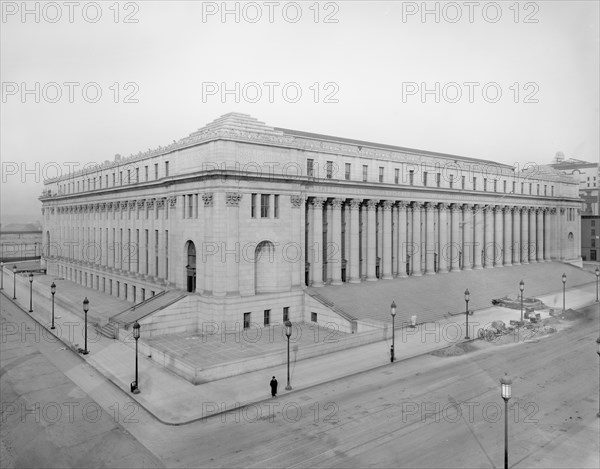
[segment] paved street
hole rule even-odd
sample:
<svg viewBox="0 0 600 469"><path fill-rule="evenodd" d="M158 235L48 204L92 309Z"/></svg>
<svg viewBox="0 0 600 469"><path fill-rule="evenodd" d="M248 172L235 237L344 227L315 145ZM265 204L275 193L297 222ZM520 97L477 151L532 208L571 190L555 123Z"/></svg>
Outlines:
<svg viewBox="0 0 600 469"><path fill-rule="evenodd" d="M503 455L503 402L500 396L499 378L506 369L513 377L513 396L509 407L511 467L598 467L598 359L594 348L599 329L595 318L536 342L501 346L478 341L468 344L474 349L465 355L445 358L427 355L289 394L188 425L163 426L140 407L132 407L131 399L70 351L30 334L16 343L2 343L2 358L3 458L16 467L158 467L161 462L167 467L501 467ZM96 401L102 409L100 422L91 423L91 416L71 422L65 418L53 425L50 402L59 402L64 411L68 397L91 409ZM40 421L13 415L12 403L19 402L19 395L28 397L28 409L36 399L43 404ZM41 360L37 366L6 366L6 352L22 346L23 352L13 352L23 359L32 352ZM12 321L28 321L27 315L6 301L2 301L2 316ZM210 411L223 410L221 401L196 403ZM34 440L40 443L35 451L30 451L31 435L40 435ZM37 391L19 388L30 381ZM54 433L47 432L57 425L66 427ZM116 446L112 434L121 436ZM54 444L42 444L47 438Z"/></svg>

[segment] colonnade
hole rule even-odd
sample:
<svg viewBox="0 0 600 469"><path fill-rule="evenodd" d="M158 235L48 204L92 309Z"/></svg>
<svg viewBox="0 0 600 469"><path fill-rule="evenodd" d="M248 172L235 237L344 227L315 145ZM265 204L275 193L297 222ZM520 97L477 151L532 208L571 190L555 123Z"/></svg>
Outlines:
<svg viewBox="0 0 600 469"><path fill-rule="evenodd" d="M399 277L430 275L466 270L492 268L548 261L561 255L557 237L559 219L555 208L501 204L424 202L420 201L310 197L307 200L307 260L308 284L317 287L327 283L335 285L345 282L354 283Z"/></svg>

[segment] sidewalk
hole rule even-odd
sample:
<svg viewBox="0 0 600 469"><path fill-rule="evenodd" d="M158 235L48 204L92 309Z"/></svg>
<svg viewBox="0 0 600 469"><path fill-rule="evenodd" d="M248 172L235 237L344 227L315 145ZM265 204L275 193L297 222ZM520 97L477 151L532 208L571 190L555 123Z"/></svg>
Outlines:
<svg viewBox="0 0 600 469"><path fill-rule="evenodd" d="M130 393L129 385L135 378L135 342L125 343L103 337L88 323L88 355L80 356L136 401L161 422L172 425L184 424L242 406L267 401L271 398L269 384L271 377L276 376L279 382L279 396L382 366L394 366L403 360L428 353L464 341L465 329L464 314L422 325L414 329L395 329L395 365L390 365L390 339L296 362L292 353L290 359L290 379L293 391L285 391L287 370L285 365L269 368L195 386L144 356L139 355L139 386L141 393L136 395ZM21 334L24 340L27 335L35 334L41 340L55 341L59 339L74 350L84 347L84 323L82 317L55 303L55 331L49 331L51 305L49 292L46 297L34 290L32 317L40 324L39 331L23 330L24 325L13 324L5 327L2 335ZM478 330L496 320L501 320L508 324L510 320L520 319L520 311L497 307L477 311L469 319L469 334L472 339L477 337ZM594 302L596 297L596 284L589 284L568 289L566 296L566 308L577 308ZM29 281L19 278L17 282L17 304L25 311L29 311ZM562 309L562 292L539 297L549 308ZM74 296L65 305L78 302L90 289L72 284L67 293ZM13 289L12 275L5 275L2 301L11 301ZM52 278L40 275L34 278L44 292ZM60 293L67 294L66 288Z"/></svg>

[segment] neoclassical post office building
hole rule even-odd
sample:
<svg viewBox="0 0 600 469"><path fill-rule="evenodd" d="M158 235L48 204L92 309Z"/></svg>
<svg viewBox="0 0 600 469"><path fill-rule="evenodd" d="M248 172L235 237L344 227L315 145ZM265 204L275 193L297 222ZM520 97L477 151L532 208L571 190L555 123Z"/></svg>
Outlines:
<svg viewBox="0 0 600 469"><path fill-rule="evenodd" d="M202 321L223 321L227 324L267 324L278 319L304 320L315 300L306 292L330 285L382 282L395 278L448 274L459 275L462 270L489 269L554 260L580 264L580 212L579 183L571 177L532 165L523 170L495 162L272 127L244 114L230 113L168 146L124 158L117 155L115 159L46 181L42 196L44 259L49 273L139 304L162 292L176 290L182 294L174 306L151 321L156 334L192 330ZM336 314L322 305L321 311L330 321Z"/></svg>

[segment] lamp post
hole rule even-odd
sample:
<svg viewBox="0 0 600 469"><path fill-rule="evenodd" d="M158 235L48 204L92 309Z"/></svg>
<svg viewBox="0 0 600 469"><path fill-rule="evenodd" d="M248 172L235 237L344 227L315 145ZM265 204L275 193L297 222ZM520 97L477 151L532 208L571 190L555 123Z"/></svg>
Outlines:
<svg viewBox="0 0 600 469"><path fill-rule="evenodd" d="M54 296L56 292L56 286L54 282L53 282L50 287L52 296L52 322L51 329L55 329L54 321L55 317L54 312Z"/></svg>
<svg viewBox="0 0 600 469"><path fill-rule="evenodd" d="M596 341L597 345L597 353L600 359L600 337L598 337ZM597 414L597 417L600 417L600 372L599 374L599 410Z"/></svg>
<svg viewBox="0 0 600 469"><path fill-rule="evenodd" d="M599 285L600 273L600 269L597 267L595 271L596 279L597 279L596 284L596 302L599 302Z"/></svg>
<svg viewBox="0 0 600 469"><path fill-rule="evenodd" d="M511 388L512 380L508 376L506 372L505 375L500 379L501 387L501 395L505 402L505 444L504 467L506 469L508 469L508 401L511 397Z"/></svg>
<svg viewBox="0 0 600 469"><path fill-rule="evenodd" d="M30 305L29 312L31 313L33 312L32 305L32 289L33 277L34 277L32 272L30 272L28 278L29 278L30 288Z"/></svg>
<svg viewBox="0 0 600 469"><path fill-rule="evenodd" d="M140 392L138 382L138 340L140 336L140 324L136 321L133 326L133 335L136 342L135 365L135 380L133 384L132 382L131 388L131 392L135 394L139 394Z"/></svg>
<svg viewBox="0 0 600 469"><path fill-rule="evenodd" d="M16 280L17 266L15 265L13 265L13 300L16 300Z"/></svg>
<svg viewBox="0 0 600 469"><path fill-rule="evenodd" d="M394 362L395 358L395 325L396 305L394 300L391 305L392 327L392 343L390 353L390 358L391 362Z"/></svg>
<svg viewBox="0 0 600 469"><path fill-rule="evenodd" d="M87 349L87 315L89 308L89 301L86 296L83 302L83 310L85 314L85 322L84 333L85 335L84 350L80 352L83 354L88 354L89 352Z"/></svg>
<svg viewBox="0 0 600 469"><path fill-rule="evenodd" d="M465 313L466 319L466 331L465 340L469 340L470 338L469 336L468 319L469 314L468 305L470 298L470 293L468 289L466 289L464 293L466 305L466 309Z"/></svg>
<svg viewBox="0 0 600 469"><path fill-rule="evenodd" d="M521 299L521 323L523 323L523 298L524 286L524 282L522 279L519 284L520 293Z"/></svg>
<svg viewBox="0 0 600 469"><path fill-rule="evenodd" d="M566 280L567 278L565 273L564 272L562 276L563 290L563 316L565 313L565 306L566 288Z"/></svg>
<svg viewBox="0 0 600 469"><path fill-rule="evenodd" d="M290 338L292 334L292 325L291 321L287 320L285 323L286 332L285 332L287 339L287 384L285 389L287 390L291 390L292 388L290 384Z"/></svg>

